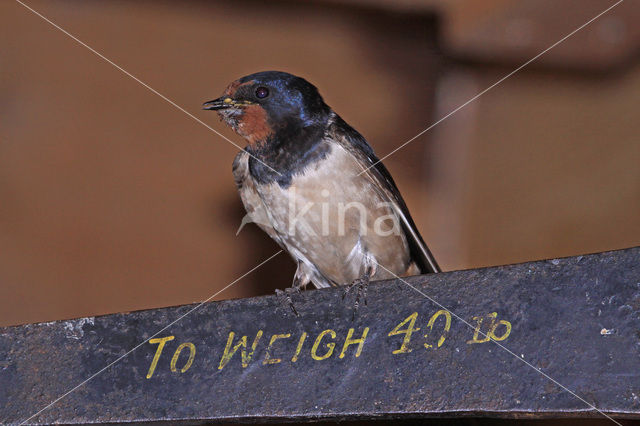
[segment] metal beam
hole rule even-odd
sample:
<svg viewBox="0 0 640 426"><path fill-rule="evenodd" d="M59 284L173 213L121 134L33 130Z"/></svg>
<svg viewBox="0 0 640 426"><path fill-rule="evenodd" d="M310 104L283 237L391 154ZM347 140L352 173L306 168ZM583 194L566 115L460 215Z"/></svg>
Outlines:
<svg viewBox="0 0 640 426"><path fill-rule="evenodd" d="M543 418L601 416L593 407L615 418L640 418L640 247L625 250L568 258L407 278L406 283L398 280L370 284L366 306L361 306L354 320L352 295L343 300L343 289L309 290L293 297L301 316L297 317L275 296L207 303L149 341L153 334L192 309L191 305L5 328L0 329L0 420L4 423L86 423L150 421L170 422L347 419L478 416ZM141 346L36 416L30 417L142 342Z"/></svg>

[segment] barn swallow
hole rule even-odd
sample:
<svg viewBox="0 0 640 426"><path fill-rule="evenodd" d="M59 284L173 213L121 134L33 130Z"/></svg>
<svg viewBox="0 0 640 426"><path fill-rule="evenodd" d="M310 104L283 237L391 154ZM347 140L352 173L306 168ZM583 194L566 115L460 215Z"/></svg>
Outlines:
<svg viewBox="0 0 640 426"><path fill-rule="evenodd" d="M216 110L223 121L248 142L246 148L237 155L233 163L233 175L247 213L254 222L292 256L297 265L292 289L299 290L311 283L317 288L346 285L364 290L369 281L412 275L439 272L439 267L420 234L392 177L363 136L349 125L326 104L315 86L304 79L284 72L266 71L245 76L231 83L219 98L204 103L203 109Z"/></svg>

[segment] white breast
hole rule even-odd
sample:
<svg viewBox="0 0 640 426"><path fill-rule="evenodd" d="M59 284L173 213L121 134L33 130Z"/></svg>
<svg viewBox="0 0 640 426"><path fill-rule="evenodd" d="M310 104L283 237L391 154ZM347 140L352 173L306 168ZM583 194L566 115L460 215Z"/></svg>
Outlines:
<svg viewBox="0 0 640 426"><path fill-rule="evenodd" d="M366 256L372 256L386 268L398 274L403 274L410 263L408 245L399 225L399 220L384 193L365 175L357 176L362 169L351 155L339 145L332 144L331 151L324 159L312 164L301 174L294 176L290 187L282 188L276 183L256 186L265 207L271 223L280 240L294 257L313 267L326 278L338 284L347 284L362 275ZM387 278L391 275L379 269L375 279Z"/></svg>

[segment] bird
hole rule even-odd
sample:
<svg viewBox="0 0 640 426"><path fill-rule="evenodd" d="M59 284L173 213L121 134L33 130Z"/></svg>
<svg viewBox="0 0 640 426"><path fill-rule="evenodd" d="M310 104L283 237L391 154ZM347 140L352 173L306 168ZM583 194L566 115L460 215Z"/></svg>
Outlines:
<svg viewBox="0 0 640 426"><path fill-rule="evenodd" d="M222 121L247 142L247 146L236 155L232 168L234 180L249 218L291 255L297 266L289 292L306 288L310 283L317 288L344 286L347 290L357 286L356 309L361 295L370 281L437 272L441 270L417 228L404 200L390 173L378 158L365 138L327 105L316 87L303 78L281 71L262 71L245 76L230 83L221 96L203 104L203 109L216 111Z"/></svg>

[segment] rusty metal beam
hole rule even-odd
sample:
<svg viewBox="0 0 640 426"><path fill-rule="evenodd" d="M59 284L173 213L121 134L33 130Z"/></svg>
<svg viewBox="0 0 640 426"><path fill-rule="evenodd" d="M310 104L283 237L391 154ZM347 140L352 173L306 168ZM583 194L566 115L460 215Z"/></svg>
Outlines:
<svg viewBox="0 0 640 426"><path fill-rule="evenodd" d="M640 248L584 256L407 278L408 285L398 280L370 284L366 304L352 320L352 299L342 299L342 289L312 290L293 297L301 316L296 318L275 296L207 303L149 341L154 333L192 309L191 305L0 329L0 420L4 423L93 423L149 421L170 422L347 419L478 416L543 418L601 416L590 404L614 418L640 418ZM36 416L30 417L142 342L140 347Z"/></svg>

